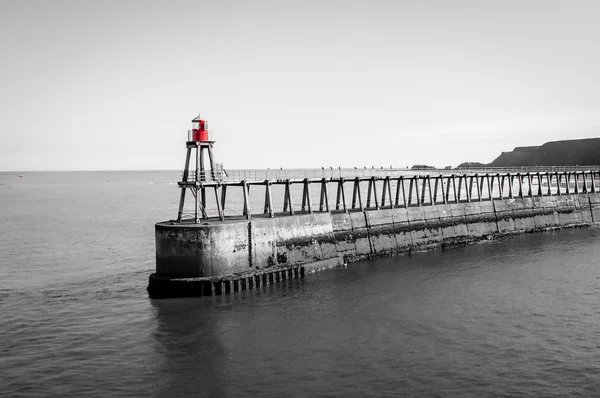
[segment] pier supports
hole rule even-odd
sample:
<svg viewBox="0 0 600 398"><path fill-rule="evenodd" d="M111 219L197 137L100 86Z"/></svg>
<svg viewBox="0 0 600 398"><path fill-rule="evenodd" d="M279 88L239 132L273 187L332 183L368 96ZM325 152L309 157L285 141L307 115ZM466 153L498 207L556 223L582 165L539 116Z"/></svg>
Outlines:
<svg viewBox="0 0 600 398"><path fill-rule="evenodd" d="M346 213L356 211L402 208L464 202L466 203L518 198L570 195L596 192L600 177L600 171L568 172L467 175L423 175L378 178L372 177L304 179L296 180L221 182L210 179L203 180L201 166L196 174L184 168L183 181L178 184L182 187L177 222L188 220L184 211L185 191L190 190L195 201L191 217L192 222L210 219L224 220L228 218L242 217L248 220L252 218L250 185L265 187L252 192L264 193L264 197L259 196L257 203L264 203L259 213L271 218L283 215L294 215L299 212L310 214L317 212L342 212ZM231 189L242 189L243 206L240 210L233 209L226 214L227 195ZM283 213L275 212L273 184L282 187L283 199ZM313 205L313 197L310 190L316 185L319 190L319 206ZM330 202L328 187L331 182L335 184L336 191L335 202ZM351 199L346 197L346 183L350 183L352 192ZM207 206L207 196L213 196L210 213ZM302 188L296 194L300 202L294 203L294 190L298 188ZM186 158L186 167L191 159L190 148ZM212 195L206 195L206 190L213 190Z"/></svg>

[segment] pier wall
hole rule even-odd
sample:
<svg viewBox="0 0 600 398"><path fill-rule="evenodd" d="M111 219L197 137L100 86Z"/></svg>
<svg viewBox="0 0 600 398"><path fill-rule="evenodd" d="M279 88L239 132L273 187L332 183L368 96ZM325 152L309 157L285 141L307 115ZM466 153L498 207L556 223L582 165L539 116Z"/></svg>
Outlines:
<svg viewBox="0 0 600 398"><path fill-rule="evenodd" d="M394 208L323 212L276 217L257 217L247 220L231 220L193 224L163 222L156 225L156 275L162 277L181 278L208 277L256 272L274 267L303 265L305 269L330 267L347 262L368 258L494 238L512 234L589 225L600 222L600 193L579 193L553 196L524 197Z"/></svg>

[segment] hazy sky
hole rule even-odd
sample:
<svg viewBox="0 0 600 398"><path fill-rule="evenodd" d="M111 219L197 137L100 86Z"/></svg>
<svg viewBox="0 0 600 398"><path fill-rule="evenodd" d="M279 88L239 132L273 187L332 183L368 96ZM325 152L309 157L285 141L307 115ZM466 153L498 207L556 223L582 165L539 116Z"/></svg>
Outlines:
<svg viewBox="0 0 600 398"><path fill-rule="evenodd" d="M456 165L463 161L491 162L500 152L553 140L600 136L600 1L486 1L482 0L394 1L222 1L60 1L0 0L0 170L175 169L183 168L186 133L199 111L214 130L216 159L228 168L355 166Z"/></svg>

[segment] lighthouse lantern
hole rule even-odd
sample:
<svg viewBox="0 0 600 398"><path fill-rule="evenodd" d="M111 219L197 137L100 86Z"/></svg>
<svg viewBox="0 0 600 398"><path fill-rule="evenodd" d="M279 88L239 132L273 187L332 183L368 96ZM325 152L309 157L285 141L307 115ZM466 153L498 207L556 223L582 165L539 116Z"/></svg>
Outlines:
<svg viewBox="0 0 600 398"><path fill-rule="evenodd" d="M193 141L209 141L208 126L208 122L202 119L200 115L192 120L192 129L193 127L192 133Z"/></svg>

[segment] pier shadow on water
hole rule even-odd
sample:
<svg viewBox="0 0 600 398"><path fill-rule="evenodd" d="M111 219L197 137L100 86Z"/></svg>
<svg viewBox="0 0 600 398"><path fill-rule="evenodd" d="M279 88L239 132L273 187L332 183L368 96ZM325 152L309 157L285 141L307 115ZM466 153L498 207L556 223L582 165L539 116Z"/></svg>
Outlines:
<svg viewBox="0 0 600 398"><path fill-rule="evenodd" d="M156 396L179 396L212 397L231 396L232 391L252 391L253 375L262 372L260 364L253 363L250 358L256 350L260 351L268 342L269 335L268 330L261 329L265 324L257 326L255 320L264 314L265 309L273 308L268 324L274 324L272 317L277 317L277 300L281 300L283 305L294 296L302 293L304 280L283 280L276 284L227 295L190 298L149 300L154 310L156 325L153 333L156 356L160 363L157 368ZM262 375L268 378L268 374Z"/></svg>
<svg viewBox="0 0 600 398"><path fill-rule="evenodd" d="M158 369L159 381L156 386L156 396L194 396L201 397L224 396L222 375L224 371L227 358L225 349L219 335L220 328L218 316L212 307L227 306L230 296L183 299L150 300L155 312L156 328L153 334L155 341L155 350L161 360Z"/></svg>

